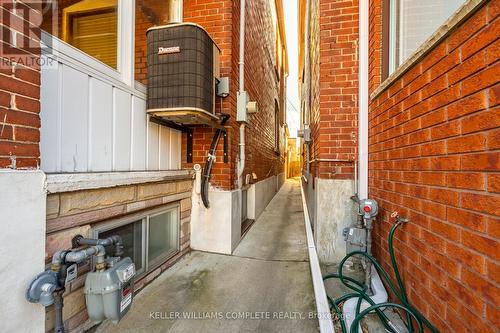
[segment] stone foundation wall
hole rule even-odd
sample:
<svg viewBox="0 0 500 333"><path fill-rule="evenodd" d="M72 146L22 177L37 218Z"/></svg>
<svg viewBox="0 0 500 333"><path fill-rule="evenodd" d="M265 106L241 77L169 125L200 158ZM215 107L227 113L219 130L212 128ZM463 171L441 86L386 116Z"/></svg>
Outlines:
<svg viewBox="0 0 500 333"><path fill-rule="evenodd" d="M178 203L180 207L180 247L179 252L154 270L143 276L135 284L136 292L140 290L177 261L184 255L190 251L190 231L192 180L188 177L174 181L147 183L107 188L49 194L47 198L47 230L45 259L48 265L55 251L71 248L71 240L75 235L80 234L86 237L90 236L93 225L97 223L160 207L173 203ZM78 267L79 277L67 286L64 301L64 309L63 316L66 329L70 332L82 332L94 326L88 319L83 290L86 274L90 268L90 262ZM46 314L45 331L52 331L54 326L54 312L53 307L48 307Z"/></svg>

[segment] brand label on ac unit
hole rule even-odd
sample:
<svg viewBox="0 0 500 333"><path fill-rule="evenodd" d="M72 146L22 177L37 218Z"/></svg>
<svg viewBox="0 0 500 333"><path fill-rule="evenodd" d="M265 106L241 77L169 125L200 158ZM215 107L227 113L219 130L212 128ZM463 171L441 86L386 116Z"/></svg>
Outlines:
<svg viewBox="0 0 500 333"><path fill-rule="evenodd" d="M180 53L180 47L178 46L174 47L159 47L158 50L158 55L170 54L179 53Z"/></svg>

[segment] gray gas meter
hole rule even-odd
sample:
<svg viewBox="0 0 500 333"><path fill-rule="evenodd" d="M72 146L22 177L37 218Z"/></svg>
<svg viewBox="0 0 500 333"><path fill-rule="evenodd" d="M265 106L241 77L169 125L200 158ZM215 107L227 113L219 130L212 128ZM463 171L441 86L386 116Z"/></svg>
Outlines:
<svg viewBox="0 0 500 333"><path fill-rule="evenodd" d="M367 231L365 228L353 227L348 227L343 230L344 241L346 241L346 253L348 254L355 251L359 251L366 252L367 235Z"/></svg>
<svg viewBox="0 0 500 333"><path fill-rule="evenodd" d="M378 205L376 201L372 199L363 199L365 200L360 200L358 208L358 211L359 215L363 216L364 219L372 219L376 217L378 213Z"/></svg>
<svg viewBox="0 0 500 333"><path fill-rule="evenodd" d="M106 270L92 272L87 274L84 290L89 318L95 323L100 323L107 318L116 323L127 313L131 306L133 298L133 278L135 274L135 266L130 258L125 258L115 263L111 263Z"/></svg>

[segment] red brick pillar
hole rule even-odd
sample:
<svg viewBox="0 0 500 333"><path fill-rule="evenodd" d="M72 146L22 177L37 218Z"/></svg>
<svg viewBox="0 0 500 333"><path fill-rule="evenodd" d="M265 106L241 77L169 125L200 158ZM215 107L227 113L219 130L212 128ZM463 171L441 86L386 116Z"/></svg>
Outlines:
<svg viewBox="0 0 500 333"><path fill-rule="evenodd" d="M0 3L1 10L1 18L2 24L0 28L2 39L0 46L0 168L37 168L40 162L40 152L39 148L40 136L40 55L40 41L41 31L39 27L42 17L40 9L40 2L20 1L15 2L4 0Z"/></svg>

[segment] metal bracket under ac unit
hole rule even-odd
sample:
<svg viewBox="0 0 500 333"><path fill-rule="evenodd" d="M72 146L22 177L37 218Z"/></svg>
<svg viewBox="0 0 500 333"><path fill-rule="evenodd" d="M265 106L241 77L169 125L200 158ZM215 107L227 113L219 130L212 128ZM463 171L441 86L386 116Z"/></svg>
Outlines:
<svg viewBox="0 0 500 333"><path fill-rule="evenodd" d="M186 163L193 163L193 129L194 128L178 124L172 121L169 121L165 119L152 116L150 118L150 122L173 129L186 133L187 137L186 152ZM229 149L227 129L224 127L219 127L223 131L224 163L229 163L229 159L228 152Z"/></svg>

